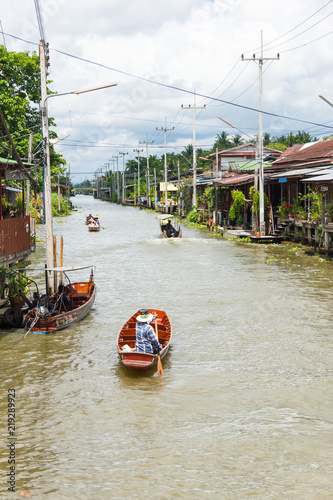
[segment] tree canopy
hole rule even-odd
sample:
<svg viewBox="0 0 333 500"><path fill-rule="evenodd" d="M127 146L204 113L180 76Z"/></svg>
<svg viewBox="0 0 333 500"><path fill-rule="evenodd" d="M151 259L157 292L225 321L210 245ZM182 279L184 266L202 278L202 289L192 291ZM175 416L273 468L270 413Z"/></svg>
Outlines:
<svg viewBox="0 0 333 500"><path fill-rule="evenodd" d="M29 137L31 133L33 138L32 146L34 162L38 165L42 165L42 157L39 104L40 98L40 83L39 56L34 52L8 52L4 46L0 44L0 107L4 115L7 125L12 137L19 156L24 160L28 160ZM51 175L57 174L64 170L59 166L66 164L65 158L55 152L51 143L50 147ZM0 144L0 156L13 159L12 149L2 130ZM42 168L37 171L39 185L42 181ZM50 139L56 138L57 134L50 130ZM55 126L54 120L50 117L49 122L50 126ZM48 80L48 84L52 82Z"/></svg>

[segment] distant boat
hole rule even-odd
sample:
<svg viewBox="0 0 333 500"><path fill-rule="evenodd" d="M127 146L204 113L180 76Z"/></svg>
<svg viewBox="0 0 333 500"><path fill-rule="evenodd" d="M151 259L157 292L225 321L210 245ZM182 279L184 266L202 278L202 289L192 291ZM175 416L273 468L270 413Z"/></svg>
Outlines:
<svg viewBox="0 0 333 500"><path fill-rule="evenodd" d="M179 224L178 224L175 216L168 214L162 214L164 215L160 215L156 218L158 218L160 223L161 236L164 238L181 238L182 236L182 232Z"/></svg>
<svg viewBox="0 0 333 500"><path fill-rule="evenodd" d="M118 354L123 365L130 369L139 371L146 370L157 366L159 355L140 352L135 352L136 332L137 315L138 317L140 313L140 309L128 319L121 329L118 335L117 342ZM163 359L169 348L172 336L172 332L171 323L165 311L153 309L148 309L149 313L156 317L157 331L156 330L155 322L150 323L154 328L159 341L163 348L160 352L160 358Z"/></svg>
<svg viewBox="0 0 333 500"><path fill-rule="evenodd" d="M86 316L91 309L95 301L96 293L96 287L93 278L93 273L91 269L90 280L86 282L70 282L66 273L70 271L75 271L88 266L75 268L74 267L64 268L63 267L57 268L47 269L47 271L64 273L63 274L67 282L62 292L58 291L50 296L37 294L37 305L28 311L24 318L26 335L32 333L39 333L46 334L53 333L68 327L73 323L77 322Z"/></svg>
<svg viewBox="0 0 333 500"><path fill-rule="evenodd" d="M88 225L94 218L91 214L87 216L86 215L85 224Z"/></svg>
<svg viewBox="0 0 333 500"><path fill-rule="evenodd" d="M90 222L88 224L88 230L93 232L96 231L100 231L101 228L100 223L97 217L90 219Z"/></svg>

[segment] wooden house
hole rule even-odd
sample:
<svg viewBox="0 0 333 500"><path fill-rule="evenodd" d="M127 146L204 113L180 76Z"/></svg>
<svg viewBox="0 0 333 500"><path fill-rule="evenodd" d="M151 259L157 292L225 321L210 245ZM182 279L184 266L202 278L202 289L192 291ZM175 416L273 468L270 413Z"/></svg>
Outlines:
<svg viewBox="0 0 333 500"><path fill-rule="evenodd" d="M23 260L30 254L33 248L31 237L31 229L30 216L26 206L26 194L25 190L26 172L19 168L16 161L0 158L0 193L1 197L0 208L0 266L7 267L18 261ZM24 164L27 172L30 170L30 164Z"/></svg>

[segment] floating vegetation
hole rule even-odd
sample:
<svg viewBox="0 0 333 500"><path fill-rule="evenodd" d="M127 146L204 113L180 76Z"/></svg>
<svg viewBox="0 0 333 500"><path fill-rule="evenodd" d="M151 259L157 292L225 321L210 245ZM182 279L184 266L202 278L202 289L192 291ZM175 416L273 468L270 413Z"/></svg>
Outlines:
<svg viewBox="0 0 333 500"><path fill-rule="evenodd" d="M278 262L278 259L276 258L269 258L271 259L267 259L266 262L268 264L275 263L273 262Z"/></svg>

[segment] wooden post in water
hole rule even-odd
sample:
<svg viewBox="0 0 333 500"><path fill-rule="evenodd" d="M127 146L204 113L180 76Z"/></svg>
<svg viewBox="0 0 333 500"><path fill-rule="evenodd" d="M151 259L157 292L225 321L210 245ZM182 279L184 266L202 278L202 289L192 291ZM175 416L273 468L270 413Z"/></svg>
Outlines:
<svg viewBox="0 0 333 500"><path fill-rule="evenodd" d="M53 261L54 267L57 267L57 262L56 245L56 235L53 235ZM57 274L55 271L53 274L54 277L53 280L54 281L53 288L54 286L53 290L56 291L57 289Z"/></svg>
<svg viewBox="0 0 333 500"><path fill-rule="evenodd" d="M59 266L62 267L63 267L63 236L61 236L60 243L60 259ZM59 284L62 284L62 273L59 273Z"/></svg>

